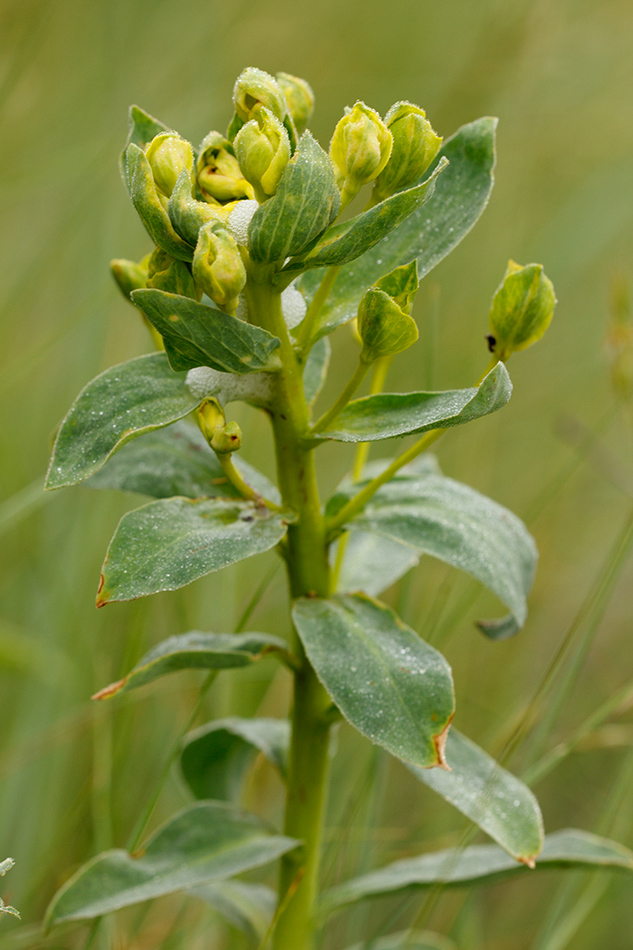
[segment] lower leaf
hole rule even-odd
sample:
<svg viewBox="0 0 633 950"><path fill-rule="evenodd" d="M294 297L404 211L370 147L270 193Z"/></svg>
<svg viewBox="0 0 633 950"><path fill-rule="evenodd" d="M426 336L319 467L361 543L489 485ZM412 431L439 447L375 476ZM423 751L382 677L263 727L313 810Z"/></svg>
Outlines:
<svg viewBox="0 0 633 950"><path fill-rule="evenodd" d="M225 880L192 889L191 893L211 906L229 921L232 925L246 934L259 944L269 930L277 900L276 892L264 885L248 883L237 880Z"/></svg>
<svg viewBox="0 0 633 950"><path fill-rule="evenodd" d="M458 950L457 945L449 938L429 931L415 932L408 930L390 934L384 937L357 944L347 950Z"/></svg>

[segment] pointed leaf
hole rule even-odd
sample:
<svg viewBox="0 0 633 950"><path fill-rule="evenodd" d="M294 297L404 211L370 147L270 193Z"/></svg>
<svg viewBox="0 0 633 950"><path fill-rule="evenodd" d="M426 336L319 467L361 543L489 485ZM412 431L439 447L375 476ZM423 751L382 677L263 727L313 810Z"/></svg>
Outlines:
<svg viewBox="0 0 633 950"><path fill-rule="evenodd" d="M176 497L150 503L125 515L120 521L109 547L103 567L97 605L101 606L108 602L134 599L161 591L177 589L211 572L274 547L286 533L288 518L257 507L252 503L217 498L194 500Z"/></svg>
<svg viewBox="0 0 633 950"><path fill-rule="evenodd" d="M52 489L70 486L87 478L100 469L110 456L127 442L144 433L169 425L197 408L202 399L188 389L184 372L178 375L172 371L164 353L156 353L137 358L110 368L86 385L74 402L59 429L47 475L46 488Z"/></svg>
<svg viewBox="0 0 633 950"><path fill-rule="evenodd" d="M144 150L154 137L163 132L172 130L136 105L132 105L129 110L129 117L128 121L129 129L127 141L120 157L121 172L126 184L128 176L127 167L127 147L132 143Z"/></svg>
<svg viewBox="0 0 633 950"><path fill-rule="evenodd" d="M46 915L47 927L67 921L91 919L130 905L205 883L225 878L268 863L297 846L297 841L275 834L257 817L226 803L216 802L202 802L193 804L170 819L133 855L123 850L107 851L96 857L79 869L53 898Z"/></svg>
<svg viewBox="0 0 633 950"><path fill-rule="evenodd" d="M171 366L176 371L205 366L224 372L246 374L272 368L271 356L280 345L280 340L264 330L214 308L188 298L154 289L141 289L133 292L132 300L162 336Z"/></svg>
<svg viewBox="0 0 633 950"><path fill-rule="evenodd" d="M428 931L414 932L407 930L391 934L384 937L357 944L347 950L458 950L457 946L450 938Z"/></svg>
<svg viewBox="0 0 633 950"><path fill-rule="evenodd" d="M143 494L156 498L167 498L177 495L190 498L217 497L243 498L236 487L229 481L216 456L197 427L184 420L165 428L151 432L125 446L114 456L87 483L87 487L95 489L113 489ZM281 503L277 488L261 473L242 459L234 459L234 464L246 482L263 496L277 504Z"/></svg>
<svg viewBox="0 0 633 950"><path fill-rule="evenodd" d="M340 198L331 161L328 156L307 130L301 137L297 150L286 166L275 195L260 206L253 217L249 229L249 253L253 261L266 264L277 262L283 263L287 257L299 254L328 227L337 215L340 204Z"/></svg>
<svg viewBox="0 0 633 950"><path fill-rule="evenodd" d="M282 640L271 635L257 633L235 634L217 634L192 631L185 634L172 636L161 642L144 656L126 677L100 690L92 699L104 699L144 685L171 673L187 669L221 669L241 667L254 662L271 653L287 654L287 644Z"/></svg>
<svg viewBox="0 0 633 950"><path fill-rule="evenodd" d="M543 833L541 812L534 794L523 782L504 769L482 749L452 727L449 733L446 746L446 759L451 771L435 770L424 770L414 766L408 766L415 776L444 798L488 834L515 859L529 864L541 851L543 844Z"/></svg>
<svg viewBox="0 0 633 950"><path fill-rule="evenodd" d="M323 685L346 719L362 733L402 760L425 768L444 764L444 744L454 709L453 689L450 668L441 654L422 640L387 607L364 596L336 596L326 600L307 598L296 600L293 610L293 619L310 661Z"/></svg>
<svg viewBox="0 0 633 950"><path fill-rule="evenodd" d="M185 739L181 756L181 768L183 776L196 798L237 799L240 793L244 774L259 751L285 776L290 742L290 723L286 720L261 718L245 719L234 717L213 721L189 733Z"/></svg>
<svg viewBox="0 0 633 950"><path fill-rule="evenodd" d="M248 883L238 880L226 880L200 886L189 892L204 901L220 913L234 926L259 943L264 937L270 926L277 901L277 895L273 890L265 885Z"/></svg>
<svg viewBox="0 0 633 950"><path fill-rule="evenodd" d="M193 250L176 232L171 222L167 211L161 202L157 191L150 163L142 150L132 143L128 147L126 152L127 174L132 202L148 233L155 243L174 258L189 262L193 261Z"/></svg>
<svg viewBox="0 0 633 950"><path fill-rule="evenodd" d="M465 485L440 475L429 475L394 480L379 489L359 516L347 525L350 530L368 531L408 545L418 554L428 554L468 573L489 588L512 612L514 631L524 624L527 613L526 599L532 585L538 555L534 541L521 520L510 511ZM328 504L328 514L333 515L361 487L362 483L337 493Z"/></svg>
<svg viewBox="0 0 633 950"><path fill-rule="evenodd" d="M312 433L315 440L331 439L346 442L370 442L464 424L496 411L507 403L513 390L505 365L499 362L484 378L479 387L442 392L397 394L379 394L367 396L353 401L336 417L327 429Z"/></svg>
<svg viewBox="0 0 633 950"><path fill-rule="evenodd" d="M430 176L422 183L393 195L372 208L341 224L330 228L304 259L296 261L291 261L283 268L282 274L318 267L343 265L356 259L373 247L408 217L427 203L434 193L437 176L443 171L449 162L442 158Z"/></svg>
<svg viewBox="0 0 633 950"><path fill-rule="evenodd" d="M532 874L526 865L516 862L498 846L482 845L459 849L450 849L395 862L379 870L348 881L326 893L324 897L324 910L325 914L357 900L395 893L411 888L432 886L437 884L459 886L492 882L507 877ZM546 836L543 850L536 863L535 870L546 870L551 868L606 869L633 871L633 852L613 841L577 829L567 829Z"/></svg>
<svg viewBox="0 0 633 950"><path fill-rule="evenodd" d="M446 141L438 156L437 163L444 157L451 163L438 178L432 202L412 214L373 248L352 263L344 265L321 313L317 335L326 334L355 317L358 302L367 288L381 276L416 257L418 261L418 271L420 280L459 243L473 227L486 206L493 186L495 118L484 117L460 128L455 135ZM323 277L323 270L313 270L301 277L301 288L310 301Z"/></svg>

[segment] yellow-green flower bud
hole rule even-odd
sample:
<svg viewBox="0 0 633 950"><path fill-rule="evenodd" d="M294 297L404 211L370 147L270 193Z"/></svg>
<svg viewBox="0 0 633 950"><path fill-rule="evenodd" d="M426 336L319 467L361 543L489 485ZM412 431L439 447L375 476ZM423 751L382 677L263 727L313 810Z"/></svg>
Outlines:
<svg viewBox="0 0 633 950"><path fill-rule="evenodd" d="M145 286L181 296L186 296L199 301L202 295L202 291L195 283L188 265L182 261L174 259L160 248L156 248L148 260L148 273Z"/></svg>
<svg viewBox="0 0 633 950"><path fill-rule="evenodd" d="M259 106L263 106L282 122L285 118L287 113L286 99L282 90L272 75L254 67L249 67L242 72L235 83L233 98L236 114L242 122L248 122L253 116L254 110Z"/></svg>
<svg viewBox="0 0 633 950"><path fill-rule="evenodd" d="M274 194L290 157L290 144L288 134L280 120L265 107L261 106L254 110L252 119L241 128L234 140L235 153L244 177L253 185L257 199L261 202Z"/></svg>
<svg viewBox="0 0 633 950"><path fill-rule="evenodd" d="M221 406L217 400L213 398L208 398L203 401L197 413L197 421L200 429L203 435L211 446L216 429L222 429L226 424L226 420L224 412Z"/></svg>
<svg viewBox="0 0 633 950"><path fill-rule="evenodd" d="M219 308L229 313L234 313L237 303L238 297L246 282L246 273L239 249L234 239L225 228L214 222L200 229L193 261L193 275L196 282Z"/></svg>
<svg viewBox="0 0 633 950"><path fill-rule="evenodd" d="M370 363L381 357L394 355L408 348L418 339L418 328L413 318L402 310L391 296L374 285L365 293L359 305L357 317L357 329L363 344L360 359L366 363Z"/></svg>
<svg viewBox="0 0 633 950"><path fill-rule="evenodd" d="M419 286L417 266L417 259L409 263L396 268L376 281L374 286L388 294L406 314L410 314L414 299Z"/></svg>
<svg viewBox="0 0 633 950"><path fill-rule="evenodd" d="M376 112L361 102L357 102L337 124L330 145L330 156L334 164L339 186L342 192L346 193L348 202L357 193L363 185L377 178L388 162L392 147L392 134Z"/></svg>
<svg viewBox="0 0 633 950"><path fill-rule="evenodd" d="M523 350L539 340L545 332L551 321L556 303L556 297L552 283L543 272L542 264L520 265L510 260L502 283L497 290L493 298L490 313L490 334L488 338L490 350L502 361L506 361L514 351Z"/></svg>
<svg viewBox="0 0 633 950"><path fill-rule="evenodd" d="M193 151L190 143L176 134L167 132L155 136L147 147L145 153L151 167L154 180L158 191L167 198L170 197L180 173L184 170L188 171L189 176L193 176Z"/></svg>
<svg viewBox="0 0 633 950"><path fill-rule="evenodd" d="M136 289L145 288L148 274L147 266L148 262L148 258L144 258L139 264L128 260L118 259L110 261L110 269L116 283L124 297L129 300L131 292Z"/></svg>
<svg viewBox="0 0 633 950"><path fill-rule="evenodd" d="M313 91L310 86L305 80L280 71L275 77L284 95L287 106L295 126L296 130L299 135L304 131L313 114L315 100Z"/></svg>
<svg viewBox="0 0 633 950"><path fill-rule="evenodd" d="M385 118L385 122L393 138L393 147L389 160L377 179L374 188L374 199L376 203L383 200L398 191L413 185L426 171L436 156L442 144L442 138L436 134L422 109L408 102L400 102L392 106Z"/></svg>
<svg viewBox="0 0 633 950"><path fill-rule="evenodd" d="M201 145L197 165L197 180L204 198L218 201L222 203L244 198L250 199L254 197L253 187L247 182L242 173L230 142L217 132L213 131L206 136Z"/></svg>
<svg viewBox="0 0 633 950"><path fill-rule="evenodd" d="M221 454L225 454L237 451L241 448L242 440L242 433L238 423L233 421L222 427L216 427L211 446L216 453Z"/></svg>

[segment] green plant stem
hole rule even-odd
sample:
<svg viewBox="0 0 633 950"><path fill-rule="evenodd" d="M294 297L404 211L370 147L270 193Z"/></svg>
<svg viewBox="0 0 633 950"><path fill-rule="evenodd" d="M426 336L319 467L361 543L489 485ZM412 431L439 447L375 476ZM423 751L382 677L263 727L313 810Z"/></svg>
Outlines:
<svg viewBox="0 0 633 950"><path fill-rule="evenodd" d="M284 830L287 835L302 840L303 846L282 857L279 886L280 912L273 939L274 950L313 950L315 935L315 909L318 892L323 823L329 762L330 699L318 680L295 633L293 649L300 662L294 674L292 725ZM304 394L302 368L291 342L282 316L280 295L270 284L249 281L249 310L263 326L280 337L282 369L274 378L275 396L271 413L280 488L284 504L296 511L297 521L289 526L285 553L291 596L329 596L330 582L324 525L317 485L313 451L303 443L309 423L309 413Z"/></svg>
<svg viewBox="0 0 633 950"><path fill-rule="evenodd" d="M216 452L216 456L229 480L240 493L245 498L254 502L259 505L263 505L272 510L281 511L280 507L263 496L248 484L237 470L232 460L232 454Z"/></svg>
<svg viewBox="0 0 633 950"><path fill-rule="evenodd" d="M341 269L341 266L330 266L326 272L308 308L297 335L296 340L297 346L300 351L305 351L309 346L311 342L314 328L323 306L336 280Z"/></svg>
<svg viewBox="0 0 633 950"><path fill-rule="evenodd" d="M336 418L347 405L367 374L370 364L360 360L354 373L336 401L331 408L318 419L314 424L311 431L317 432L327 428Z"/></svg>

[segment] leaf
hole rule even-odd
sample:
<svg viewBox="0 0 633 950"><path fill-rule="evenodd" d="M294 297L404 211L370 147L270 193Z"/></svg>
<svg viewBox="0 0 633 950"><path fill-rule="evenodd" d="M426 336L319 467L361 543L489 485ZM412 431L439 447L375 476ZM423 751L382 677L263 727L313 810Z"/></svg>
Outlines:
<svg viewBox="0 0 633 950"><path fill-rule="evenodd" d="M136 105L132 105L129 110L129 118L128 122L129 128L128 137L123 151L120 157L121 172L126 184L128 179L127 164L127 147L132 143L144 150L154 137L163 132L172 130Z"/></svg>
<svg viewBox="0 0 633 950"><path fill-rule="evenodd" d="M496 118L485 117L461 127L456 134L445 142L436 162L446 157L450 163L437 180L433 199L428 205L415 212L374 247L352 263L344 265L321 313L317 336L329 333L355 317L358 302L367 288L379 277L416 257L420 280L432 270L471 230L486 206L492 189L495 158L494 141ZM307 299L311 300L323 277L323 270L314 270L300 277L301 288Z"/></svg>
<svg viewBox="0 0 633 950"><path fill-rule="evenodd" d="M259 943L265 936L270 926L277 901L277 895L271 888L261 884L248 883L238 880L226 880L204 885L193 889L189 892L204 901L220 913L234 926Z"/></svg>
<svg viewBox="0 0 633 950"><path fill-rule="evenodd" d="M176 232L171 222L167 211L163 206L158 195L150 163L142 150L132 143L126 150L127 173L131 200L149 235L156 244L173 257L179 260L190 262L193 260L193 250Z"/></svg>
<svg viewBox="0 0 633 950"><path fill-rule="evenodd" d="M105 699L144 685L171 673L187 669L222 669L246 666L271 653L287 654L287 644L279 638L266 634L257 633L235 634L217 634L192 631L185 634L171 636L149 651L124 678L106 687L94 695L92 699Z"/></svg>
<svg viewBox="0 0 633 950"><path fill-rule="evenodd" d="M432 886L437 884L459 886L493 882L506 877L532 874L527 866L516 862L504 851L496 845L480 845L461 849L450 849L394 862L379 870L348 881L325 893L323 910L325 914L357 900L395 893L411 888ZM617 843L577 829L567 829L546 836L543 850L534 869L567 868L590 869L603 868L633 871L633 852Z"/></svg>
<svg viewBox="0 0 633 950"><path fill-rule="evenodd" d="M480 747L452 727L446 743L446 759L451 771L421 769L414 766L408 766L414 775L440 795L491 837L515 859L530 864L539 854L543 845L543 833L541 812L535 796L525 784L502 767Z"/></svg>
<svg viewBox="0 0 633 950"><path fill-rule="evenodd" d="M375 245L396 228L408 217L423 206L433 195L438 175L444 170L448 163L447 159L441 159L431 175L423 182L388 198L372 208L341 224L330 228L302 260L288 262L281 271L285 274L291 272L326 266L339 266L355 260Z"/></svg>
<svg viewBox="0 0 633 950"><path fill-rule="evenodd" d="M370 442L464 424L495 411L507 403L513 390L505 365L499 362L484 378L479 387L441 392L392 394L381 393L364 397L350 402L325 430L313 432L312 438L316 440L329 439L346 442Z"/></svg>
<svg viewBox="0 0 633 950"><path fill-rule="evenodd" d="M184 373L176 374L171 370L164 352L142 356L110 368L90 382L79 394L61 425L55 443L45 485L47 489L67 487L86 479L100 469L110 456L131 439L179 420L195 409L203 401L188 389Z"/></svg>
<svg viewBox="0 0 633 950"><path fill-rule="evenodd" d="M175 371L207 366L219 371L240 374L246 374L273 368L271 358L273 353L280 345L280 340L264 330L214 308L185 297L153 289L139 289L131 294L132 300L162 336L171 366Z"/></svg>
<svg viewBox="0 0 633 950"><path fill-rule="evenodd" d="M170 819L134 855L119 849L104 852L81 867L55 895L47 911L45 924L49 928L62 922L90 919L130 905L209 882L223 879L270 862L297 846L298 842L272 832L259 818L227 803L215 802L201 802L191 805Z"/></svg>
<svg viewBox="0 0 633 950"><path fill-rule="evenodd" d="M196 798L237 799L240 793L244 773L259 751L285 778L290 740L290 723L286 720L261 718L245 719L234 717L213 721L189 733L185 739L180 762L183 776Z"/></svg>
<svg viewBox="0 0 633 950"><path fill-rule="evenodd" d="M285 534L289 517L256 507L252 502L242 502L218 498L195 500L177 497L152 502L123 516L108 549L102 570L97 607L109 602L129 600L165 590L177 589L211 572L274 547Z"/></svg>
<svg viewBox="0 0 633 950"><path fill-rule="evenodd" d="M328 156L307 130L301 137L297 150L286 166L275 195L260 206L253 217L249 229L249 255L254 262L266 264L284 262L287 257L299 254L328 227L337 215L340 205L340 198L331 161Z"/></svg>
<svg viewBox="0 0 633 950"><path fill-rule="evenodd" d="M384 937L357 944L347 950L458 950L457 945L447 937L428 931L413 932L409 930L390 934Z"/></svg>
<svg viewBox="0 0 633 950"><path fill-rule="evenodd" d="M306 401L310 406L316 399L325 381L329 365L331 349L329 341L323 337L310 351L304 369L304 389Z"/></svg>
<svg viewBox="0 0 633 950"><path fill-rule="evenodd" d="M355 530L347 536L345 554L336 589L342 592L351 592L362 591L372 597L378 596L419 563L419 556L411 547L374 533ZM332 566L336 563L339 540L332 548L330 558Z"/></svg>
<svg viewBox="0 0 633 950"><path fill-rule="evenodd" d="M417 554L428 554L468 573L490 589L512 611L514 631L524 624L527 613L526 599L532 585L538 555L534 541L521 520L507 509L467 486L441 475L422 475L395 480L381 487L367 504L361 514L345 526L352 531L372 532L410 546ZM362 487L361 483L338 492L328 503L327 514L332 516Z"/></svg>
<svg viewBox="0 0 633 950"><path fill-rule="evenodd" d="M328 599L307 598L296 600L293 610L294 622L309 659L325 688L346 719L362 733L400 759L424 768L444 765L443 746L454 709L453 689L450 668L441 654L422 640L387 607L362 595L339 596Z"/></svg>
<svg viewBox="0 0 633 950"><path fill-rule="evenodd" d="M243 498L238 490L228 479L214 452L210 448L197 426L183 420L162 429L146 434L143 439L135 440L122 448L87 483L87 487L98 489L114 489L138 493L157 498L166 498L178 495L190 498L215 497ZM277 504L282 503L276 486L243 459L233 457L234 464L247 483L266 498Z"/></svg>

